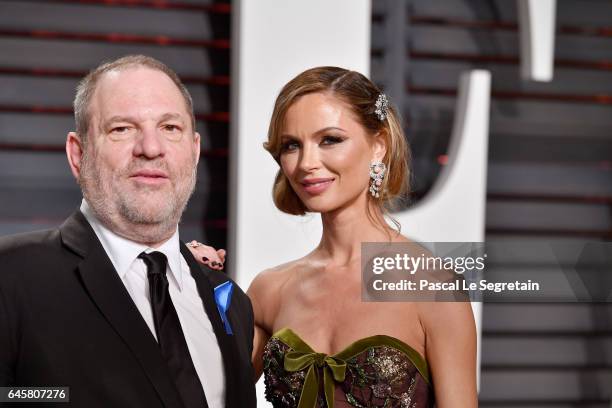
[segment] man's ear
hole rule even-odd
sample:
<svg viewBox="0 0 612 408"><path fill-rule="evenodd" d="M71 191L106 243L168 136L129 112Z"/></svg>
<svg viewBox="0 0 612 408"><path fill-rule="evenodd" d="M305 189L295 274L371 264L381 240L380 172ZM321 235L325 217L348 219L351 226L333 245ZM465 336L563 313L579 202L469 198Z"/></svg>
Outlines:
<svg viewBox="0 0 612 408"><path fill-rule="evenodd" d="M66 143L66 151L67 157L71 171L75 179L79 180L80 175L81 171L82 159L84 152L84 147L81 139L76 132L69 132L67 136Z"/></svg>
<svg viewBox="0 0 612 408"><path fill-rule="evenodd" d="M385 156L387 149L387 136L386 131L381 131L374 135L374 139L372 145L372 161L377 162L382 161Z"/></svg>
<svg viewBox="0 0 612 408"><path fill-rule="evenodd" d="M200 134L198 132L194 132L194 147L196 154L196 167L198 163L200 158L201 140Z"/></svg>

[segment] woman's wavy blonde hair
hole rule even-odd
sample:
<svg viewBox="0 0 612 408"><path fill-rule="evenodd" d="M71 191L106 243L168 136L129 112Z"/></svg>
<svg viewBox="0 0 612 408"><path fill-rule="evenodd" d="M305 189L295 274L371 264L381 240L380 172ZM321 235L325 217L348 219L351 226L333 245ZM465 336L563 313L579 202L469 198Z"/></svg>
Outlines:
<svg viewBox="0 0 612 408"><path fill-rule="evenodd" d="M388 169L382 184L379 198L368 196L381 209L382 213L388 215L390 210L395 209L397 200L409 190L410 160L410 151L401 124L401 120L395 108L389 105L386 119L381 121L375 113L376 108L375 103L381 92L370 80L360 73L337 67L325 66L306 70L287 83L280 92L275 103L268 131L268 140L264 143L264 147L280 165L280 157L282 145L281 134L287 110L301 97L311 93L329 93L346 103L360 122L372 137L377 134L383 137L387 148L383 161ZM305 215L308 210L293 189L281 168L276 175L273 187L273 199L276 206L283 212L294 215ZM399 232L399 224L394 220L395 224ZM367 214L372 219L372 214Z"/></svg>

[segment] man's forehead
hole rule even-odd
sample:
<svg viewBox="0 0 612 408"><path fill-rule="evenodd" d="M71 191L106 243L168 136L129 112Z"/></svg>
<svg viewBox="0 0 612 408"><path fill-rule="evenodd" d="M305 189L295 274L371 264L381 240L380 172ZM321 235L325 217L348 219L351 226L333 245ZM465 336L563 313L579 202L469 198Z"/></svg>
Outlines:
<svg viewBox="0 0 612 408"><path fill-rule="evenodd" d="M159 70L141 66L133 66L116 69L103 73L99 78L95 89L95 93L111 90L115 92L122 91L134 91L139 89L146 90L155 90L157 89L166 93L174 93L179 97L181 94L180 89L167 74Z"/></svg>
<svg viewBox="0 0 612 408"><path fill-rule="evenodd" d="M113 70L105 73L100 77L92 98L90 108L93 115L100 114L105 117L125 114L125 111L150 110L160 111L160 114L173 114L183 116L190 116L185 99L178 87L169 76L160 71L144 67L132 67L119 70Z"/></svg>
<svg viewBox="0 0 612 408"><path fill-rule="evenodd" d="M135 115L128 113L123 114L117 114L110 116L103 116L100 118L102 121L102 125L106 124L120 122L135 122L139 121L143 119L142 115ZM188 121L184 114L177 112L164 112L166 113L161 113L155 118L163 121L170 120L182 122Z"/></svg>

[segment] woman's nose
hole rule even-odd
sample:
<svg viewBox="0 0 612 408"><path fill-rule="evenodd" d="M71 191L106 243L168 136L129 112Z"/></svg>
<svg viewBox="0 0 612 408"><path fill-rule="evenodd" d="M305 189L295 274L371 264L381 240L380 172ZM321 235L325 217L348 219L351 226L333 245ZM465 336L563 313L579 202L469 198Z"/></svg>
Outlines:
<svg viewBox="0 0 612 408"><path fill-rule="evenodd" d="M318 153L316 147L309 144L305 144L301 152L299 160L299 166L300 170L307 172L312 170L318 168L319 164L319 158Z"/></svg>

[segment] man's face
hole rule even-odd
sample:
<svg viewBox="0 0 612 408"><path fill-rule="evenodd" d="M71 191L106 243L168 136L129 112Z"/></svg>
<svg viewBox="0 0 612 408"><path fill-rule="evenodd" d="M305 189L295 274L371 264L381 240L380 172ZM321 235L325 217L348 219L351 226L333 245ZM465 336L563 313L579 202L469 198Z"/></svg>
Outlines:
<svg viewBox="0 0 612 408"><path fill-rule="evenodd" d="M134 226L173 228L178 221L195 186L197 164L199 156L199 136L192 128L191 118L181 93L169 77L160 71L142 67L135 67L120 71L112 71L105 74L99 81L89 107L89 127L79 179L85 197L98 216L118 232Z"/></svg>

